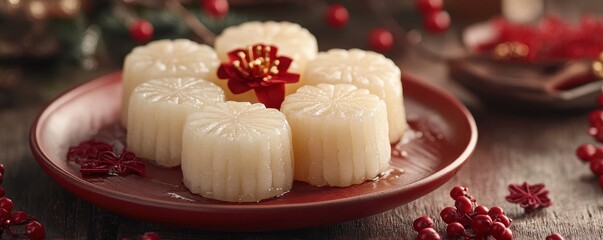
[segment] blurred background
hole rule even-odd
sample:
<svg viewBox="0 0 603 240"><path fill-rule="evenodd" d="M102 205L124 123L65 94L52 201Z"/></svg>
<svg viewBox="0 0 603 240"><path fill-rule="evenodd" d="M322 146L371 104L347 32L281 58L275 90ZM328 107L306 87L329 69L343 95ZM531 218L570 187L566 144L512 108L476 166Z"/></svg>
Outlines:
<svg viewBox="0 0 603 240"><path fill-rule="evenodd" d="M359 48L380 51L401 65L406 72L427 80L431 78L446 79L447 77L429 75L431 67L447 67L446 62L467 52L467 46L462 41L462 34L466 27L502 16L512 22L531 24L537 23L545 15L556 15L569 24L576 24L584 14L597 16L603 9L603 2L591 0L568 1L564 0L494 0L482 1L454 0L434 1L443 3L442 10L449 14L449 22L437 23L441 19L433 17L421 9L421 5L433 1L409 0L321 1L281 0L91 0L1 0L0 5L0 106L10 107L32 101L46 101L66 88L109 72L119 70L124 57L132 48L155 39L168 38L188 38L211 45L210 37L200 34L199 24L218 35L225 27L253 20L285 20L295 22L307 28L318 37L319 49L342 48ZM334 4L343 7L348 14L344 25L335 27L327 15ZM375 29L386 29L393 37L393 41L384 49L372 34Z"/></svg>

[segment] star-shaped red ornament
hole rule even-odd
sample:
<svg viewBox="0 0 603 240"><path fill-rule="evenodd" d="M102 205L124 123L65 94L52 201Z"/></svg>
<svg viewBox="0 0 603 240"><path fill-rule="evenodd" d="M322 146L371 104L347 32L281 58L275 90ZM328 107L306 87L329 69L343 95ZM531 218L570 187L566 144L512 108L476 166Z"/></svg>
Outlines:
<svg viewBox="0 0 603 240"><path fill-rule="evenodd" d="M106 143L93 140L83 142L76 146L70 147L67 154L67 160L72 161L79 165L80 165L80 172L84 175L118 175L122 176L132 173L143 176L145 171L145 165L134 153L124 150L119 155L115 153L112 146Z"/></svg>
<svg viewBox="0 0 603 240"><path fill-rule="evenodd" d="M89 159L98 159L100 152L107 151L112 151L112 146L106 143L94 140L89 140L79 144L75 146L70 147L67 155L68 161L72 161L79 164L84 160Z"/></svg>
<svg viewBox="0 0 603 240"><path fill-rule="evenodd" d="M510 184L508 187L510 194L505 199L509 202L518 204L527 211L532 211L540 208L552 206L552 203L548 196L549 191L546 188L544 184L540 183L539 184L529 185L526 181L521 184Z"/></svg>
<svg viewBox="0 0 603 240"><path fill-rule="evenodd" d="M224 79L228 81L228 87L231 92L235 94L240 94L253 89L259 101L268 107L279 109L284 99L285 89L285 84L299 82L299 74L288 72L287 71L293 59L283 56L277 56L278 48L271 45L257 44L244 49L236 49L228 53L229 61L220 65L217 74L220 79Z"/></svg>

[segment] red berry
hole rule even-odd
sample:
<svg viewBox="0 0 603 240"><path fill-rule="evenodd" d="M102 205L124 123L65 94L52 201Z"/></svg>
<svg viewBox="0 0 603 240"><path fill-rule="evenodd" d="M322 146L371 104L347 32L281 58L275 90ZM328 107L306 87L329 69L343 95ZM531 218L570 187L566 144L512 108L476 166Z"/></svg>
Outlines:
<svg viewBox="0 0 603 240"><path fill-rule="evenodd" d="M160 240L160 235L155 232L146 232L141 238L141 240Z"/></svg>
<svg viewBox="0 0 603 240"><path fill-rule="evenodd" d="M486 214L487 215L488 213L489 208L488 210L488 208L482 205L480 205L474 208L474 215Z"/></svg>
<svg viewBox="0 0 603 240"><path fill-rule="evenodd" d="M578 158L586 162L590 161L597 151L597 149L594 145L590 144L582 144L577 148L575 153Z"/></svg>
<svg viewBox="0 0 603 240"><path fill-rule="evenodd" d="M22 211L14 211L12 215L12 223L18 225L22 224L30 220L31 218L28 214Z"/></svg>
<svg viewBox="0 0 603 240"><path fill-rule="evenodd" d="M593 173L594 174L598 176L599 176L603 175L603 159L592 159L590 163L590 168Z"/></svg>
<svg viewBox="0 0 603 240"><path fill-rule="evenodd" d="M450 193L450 197L455 200L459 197L461 196L465 196L467 193L467 188L460 186L456 186L454 187L453 187Z"/></svg>
<svg viewBox="0 0 603 240"><path fill-rule="evenodd" d="M490 216L486 215L476 215L472 220L472 224L471 224L474 231L474 232L479 233L487 233L492 223L492 220Z"/></svg>
<svg viewBox="0 0 603 240"><path fill-rule="evenodd" d="M594 137L599 131L596 127L589 127L587 130L587 134Z"/></svg>
<svg viewBox="0 0 603 240"><path fill-rule="evenodd" d="M546 237L546 240L564 240L564 239L560 234L556 233L552 233L552 234Z"/></svg>
<svg viewBox="0 0 603 240"><path fill-rule="evenodd" d="M423 17L423 24L426 30L433 33L441 33L447 30L451 24L451 20L449 14L445 11L437 11L439 12L435 12L427 14Z"/></svg>
<svg viewBox="0 0 603 240"><path fill-rule="evenodd" d="M5 193L5 191L3 187L1 185L0 188L0 197L4 197Z"/></svg>
<svg viewBox="0 0 603 240"><path fill-rule="evenodd" d="M1 199L0 197L0 208L5 210L10 213L11 212L13 207L13 203L12 200L6 197L2 197Z"/></svg>
<svg viewBox="0 0 603 240"><path fill-rule="evenodd" d="M33 240L44 239L45 235L45 233L44 226L38 222L34 220L26 224L25 228L27 236L28 236L30 240Z"/></svg>
<svg viewBox="0 0 603 240"><path fill-rule="evenodd" d="M506 216L506 215L501 214L499 215L495 218L495 221L502 223L504 226L508 228L511 224L511 219Z"/></svg>
<svg viewBox="0 0 603 240"><path fill-rule="evenodd" d="M603 94L602 94L598 96L597 99L597 105L601 108L603 108Z"/></svg>
<svg viewBox="0 0 603 240"><path fill-rule="evenodd" d="M592 137L597 141L601 142L600 139L603 139L603 133L602 129L599 129L599 127L590 127L588 131L588 134Z"/></svg>
<svg viewBox="0 0 603 240"><path fill-rule="evenodd" d="M336 28L341 28L347 25L349 18L349 14L347 10L343 5L339 4L334 4L330 5L326 13L325 17L327 22L331 27Z"/></svg>
<svg viewBox="0 0 603 240"><path fill-rule="evenodd" d="M414 230L418 232L425 228L433 228L433 221L430 217L426 216L422 216L414 220L413 225Z"/></svg>
<svg viewBox="0 0 603 240"><path fill-rule="evenodd" d="M443 8L443 1L441 0L417 0L417 9L423 14L429 14L435 12L441 11Z"/></svg>
<svg viewBox="0 0 603 240"><path fill-rule="evenodd" d="M420 230L417 236L417 240L440 240L441 238L437 232L432 228L427 228Z"/></svg>
<svg viewBox="0 0 603 240"><path fill-rule="evenodd" d="M141 43L149 41L153 36L154 30L153 25L148 21L143 19L139 19L132 23L132 24L129 29L131 38L135 41Z"/></svg>
<svg viewBox="0 0 603 240"><path fill-rule="evenodd" d="M468 216L464 214L460 218L458 222L462 224L464 227L469 228L471 227L471 218Z"/></svg>
<svg viewBox="0 0 603 240"><path fill-rule="evenodd" d="M489 209L488 214L492 219L496 219L499 215L504 215L504 212L502 208L496 206Z"/></svg>
<svg viewBox="0 0 603 240"><path fill-rule="evenodd" d="M376 28L370 32L369 37L369 44L372 49L378 52L386 52L392 48L394 40L392 33L386 29L382 28Z"/></svg>
<svg viewBox="0 0 603 240"><path fill-rule="evenodd" d="M2 226L2 222L7 221L5 220L10 220L11 214L10 216L10 212L4 209L0 208L0 226Z"/></svg>
<svg viewBox="0 0 603 240"><path fill-rule="evenodd" d="M491 226L489 231L490 235L496 239L499 239L505 232L507 228L503 223L499 222L493 222Z"/></svg>
<svg viewBox="0 0 603 240"><path fill-rule="evenodd" d="M229 5L227 0L201 0L201 3L204 11L216 18L220 18L226 15L229 11Z"/></svg>
<svg viewBox="0 0 603 240"><path fill-rule="evenodd" d="M451 238L456 237L464 236L465 234L465 229L463 225L457 222L449 223L446 229L447 236Z"/></svg>
<svg viewBox="0 0 603 240"><path fill-rule="evenodd" d="M590 112L588 116L588 120L590 124L590 125L595 127L603 125L603 110L594 110Z"/></svg>
<svg viewBox="0 0 603 240"><path fill-rule="evenodd" d="M440 212L440 216L443 221L448 224L459 221L459 215L456 209L452 207L446 207Z"/></svg>
<svg viewBox="0 0 603 240"><path fill-rule="evenodd" d="M3 181L3 173L0 173L0 185Z"/></svg>
<svg viewBox="0 0 603 240"><path fill-rule="evenodd" d="M512 232L511 230L507 228L502 235L497 238L494 239L498 240L512 240L513 238Z"/></svg>
<svg viewBox="0 0 603 240"><path fill-rule="evenodd" d="M459 196L461 197L456 198L455 202L455 206L458 211L462 213L468 214L471 213L473 207L470 199L464 196Z"/></svg>
<svg viewBox="0 0 603 240"><path fill-rule="evenodd" d="M4 173L5 168L3 164L1 162L0 164L0 173Z"/></svg>
<svg viewBox="0 0 603 240"><path fill-rule="evenodd" d="M597 126L596 128L597 130L596 134L593 135L593 138L599 142L603 142L603 130L601 129L603 126Z"/></svg>

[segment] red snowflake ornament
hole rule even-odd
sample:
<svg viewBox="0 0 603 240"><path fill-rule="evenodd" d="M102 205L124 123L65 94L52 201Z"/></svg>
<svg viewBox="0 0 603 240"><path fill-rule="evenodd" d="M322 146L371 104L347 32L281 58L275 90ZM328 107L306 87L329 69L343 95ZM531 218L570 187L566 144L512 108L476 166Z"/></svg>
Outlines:
<svg viewBox="0 0 603 240"><path fill-rule="evenodd" d="M76 146L70 147L67 154L67 160L80 165L80 172L84 175L118 175L123 176L131 173L144 176L145 168L144 164L134 153L124 150L121 154L117 155L114 151L112 146L106 143L93 140L83 142Z"/></svg>
<svg viewBox="0 0 603 240"><path fill-rule="evenodd" d="M523 182L521 185L517 184L510 184L508 187L510 194L504 198L509 202L518 204L527 211L532 211L540 208L552 206L552 203L548 196L549 191L546 188L544 184L540 183L540 184L529 185L527 182Z"/></svg>
<svg viewBox="0 0 603 240"><path fill-rule="evenodd" d="M285 84L299 82L299 74L287 72L288 69L293 59L283 56L277 56L278 48L271 45L257 44L244 49L236 49L228 53L229 62L221 64L218 70L217 74L220 79L224 79L228 81L228 87L231 92L235 94L240 94L253 89L259 101L268 107L279 109L285 96Z"/></svg>
<svg viewBox="0 0 603 240"><path fill-rule="evenodd" d="M91 140L80 143L79 145L70 147L67 155L68 161L72 161L79 164L84 160L91 159L98 159L100 153L106 151L112 151L112 146L106 143L94 140Z"/></svg>

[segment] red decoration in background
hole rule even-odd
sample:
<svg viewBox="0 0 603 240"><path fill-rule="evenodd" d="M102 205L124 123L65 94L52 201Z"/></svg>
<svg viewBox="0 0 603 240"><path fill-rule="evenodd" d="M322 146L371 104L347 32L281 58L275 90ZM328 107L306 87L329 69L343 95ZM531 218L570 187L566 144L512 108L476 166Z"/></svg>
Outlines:
<svg viewBox="0 0 603 240"><path fill-rule="evenodd" d="M443 0L417 0L416 4L417 8L418 11L425 15L428 14L435 12L442 11L444 6Z"/></svg>
<svg viewBox="0 0 603 240"><path fill-rule="evenodd" d="M125 150L119 155L114 152L112 146L103 142L93 140L89 140L81 143L76 146L70 147L67 154L67 160L74 162L80 166L80 172L84 175L118 175L123 176L131 173L144 176L145 166L143 162L133 153Z"/></svg>
<svg viewBox="0 0 603 240"><path fill-rule="evenodd" d="M442 33L444 32L450 27L451 23L451 19L449 14L445 11L436 11L438 12L429 13L424 15L423 18L423 25L427 31L431 32L432 33Z"/></svg>
<svg viewBox="0 0 603 240"><path fill-rule="evenodd" d="M129 30L131 38L135 41L141 43L147 42L152 39L154 32L154 28L152 24L148 21L143 19L139 19L135 21L129 26Z"/></svg>
<svg viewBox="0 0 603 240"><path fill-rule="evenodd" d="M422 14L423 18L423 25L426 31L433 33L442 33L446 31L450 27L451 23L451 19L449 14L444 10L444 4L442 0L417 0L416 2L417 10Z"/></svg>
<svg viewBox="0 0 603 240"><path fill-rule="evenodd" d="M394 37L390 31L384 28L376 28L370 32L369 37L369 46L375 51L383 53L389 51L393 45L394 41Z"/></svg>
<svg viewBox="0 0 603 240"><path fill-rule="evenodd" d="M329 6L325 15L326 20L329 25L334 28L342 28L347 25L347 24L349 20L349 14L347 10L343 5L339 4L333 4Z"/></svg>
<svg viewBox="0 0 603 240"><path fill-rule="evenodd" d="M590 16L583 16L580 22L577 26L572 26L568 24L561 19L553 16L547 16L540 21L536 26L512 23L504 19L496 19L492 20L492 24L499 36L491 42L483 43L478 49L485 52L489 51L493 53L495 58L504 59L515 59L529 61L580 59L595 59L603 50L603 35L597 34L596 33L603 31L603 21ZM520 48L514 49L517 45Z"/></svg>
<svg viewBox="0 0 603 240"><path fill-rule="evenodd" d="M229 5L227 0L200 0L200 3L204 11L210 15L216 18L221 18L228 14L229 10Z"/></svg>
<svg viewBox="0 0 603 240"><path fill-rule="evenodd" d="M266 105L266 107L279 109L284 99L285 88L285 84L299 82L299 74L288 72L287 71L293 59L283 56L277 56L278 48L271 45L256 44L245 49L236 49L228 53L229 62L221 64L218 70L217 74L220 79L224 79L228 81L228 87L233 94L240 94L253 89L260 102Z"/></svg>
<svg viewBox="0 0 603 240"><path fill-rule="evenodd" d="M529 185L526 181L521 184L510 184L508 187L510 194L505 199L510 202L519 204L523 208L527 211L532 211L541 208L548 207L552 205L552 203L548 196L549 191L546 189L544 184L539 184Z"/></svg>

